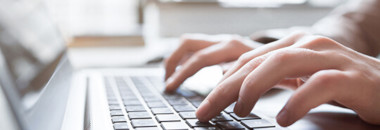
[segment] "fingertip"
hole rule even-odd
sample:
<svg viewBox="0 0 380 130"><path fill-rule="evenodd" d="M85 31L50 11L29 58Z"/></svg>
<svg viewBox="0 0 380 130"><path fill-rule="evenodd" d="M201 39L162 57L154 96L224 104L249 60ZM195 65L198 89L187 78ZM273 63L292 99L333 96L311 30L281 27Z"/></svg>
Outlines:
<svg viewBox="0 0 380 130"><path fill-rule="evenodd" d="M166 93L173 93L173 90L167 87L166 87L164 91Z"/></svg>
<svg viewBox="0 0 380 130"><path fill-rule="evenodd" d="M176 89L174 88L166 87L164 91L166 93L174 93Z"/></svg>
<svg viewBox="0 0 380 130"><path fill-rule="evenodd" d="M244 117L248 115L249 114L244 114L243 110L244 104L241 99L242 98L239 98L236 103L236 104L234 108L234 113L240 117Z"/></svg>
<svg viewBox="0 0 380 130"><path fill-rule="evenodd" d="M287 112L287 110L283 108L279 113L276 118L277 122L280 126L285 127L289 126L295 122L293 120L292 122L290 115L288 110Z"/></svg>
<svg viewBox="0 0 380 130"><path fill-rule="evenodd" d="M200 122L204 122L208 121L210 117L209 118L211 111L210 113L211 107L211 106L208 100L207 99L203 101L200 106L197 110L196 112L196 116Z"/></svg>
<svg viewBox="0 0 380 130"><path fill-rule="evenodd" d="M244 101L242 97L239 97L234 108L234 110L235 114L239 116L240 117L244 117L248 116L251 112L254 106L254 104L252 104L248 101Z"/></svg>
<svg viewBox="0 0 380 130"><path fill-rule="evenodd" d="M165 92L172 92L178 87L175 86L173 78L169 78L166 82L165 84L166 84Z"/></svg>

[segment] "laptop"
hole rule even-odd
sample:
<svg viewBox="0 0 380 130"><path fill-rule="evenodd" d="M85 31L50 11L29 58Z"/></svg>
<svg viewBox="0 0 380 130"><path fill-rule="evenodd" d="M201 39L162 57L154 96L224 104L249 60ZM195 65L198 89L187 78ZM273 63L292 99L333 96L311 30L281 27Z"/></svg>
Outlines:
<svg viewBox="0 0 380 130"><path fill-rule="evenodd" d="M242 129L265 128L276 128L275 124L254 113L246 117L238 117L233 112L233 104L220 114L209 122L199 122L195 116L196 109L205 97L192 91L183 88L174 93L168 94L163 92L165 85L163 80L164 72L162 68L114 68L74 70L69 61L66 53L65 40L57 27L50 17L43 1L16 1L1 1L0 6L0 44L1 50L0 62L1 74L0 78L1 84L1 112L9 116L1 124L2 129L25 129L38 130L75 129L96 129L103 130L107 129L124 130L129 130L196 129Z"/></svg>

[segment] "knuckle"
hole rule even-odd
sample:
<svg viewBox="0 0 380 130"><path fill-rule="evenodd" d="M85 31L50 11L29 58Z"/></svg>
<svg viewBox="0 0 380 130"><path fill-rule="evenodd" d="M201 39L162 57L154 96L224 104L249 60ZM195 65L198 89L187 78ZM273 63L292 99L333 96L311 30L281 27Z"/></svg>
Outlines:
<svg viewBox="0 0 380 130"><path fill-rule="evenodd" d="M334 60L339 61L340 61L341 64L339 65L350 65L355 62L353 58L344 52L333 50L330 50L326 51L322 51L318 53L325 57L329 57Z"/></svg>
<svg viewBox="0 0 380 130"><path fill-rule="evenodd" d="M229 45L234 46L243 44L240 38L232 38L226 42L228 46Z"/></svg>
<svg viewBox="0 0 380 130"><path fill-rule="evenodd" d="M327 43L325 42L329 42L333 41L329 38L324 36L316 35L311 37L313 38L312 41L316 42Z"/></svg>
<svg viewBox="0 0 380 130"><path fill-rule="evenodd" d="M246 67L244 68L248 70L246 71L249 72L254 68L255 68L261 64L261 63L265 61L266 57L267 56L261 56L254 58L254 59L249 61L246 65L245 63Z"/></svg>
<svg viewBox="0 0 380 130"><path fill-rule="evenodd" d="M303 30L299 31L296 31L290 34L292 37L301 37L309 35L310 33L306 31L301 31Z"/></svg>
<svg viewBox="0 0 380 130"><path fill-rule="evenodd" d="M343 62L341 63L349 63L352 62L350 63L354 62L351 56L348 55L344 53L342 53L335 51L335 54L332 50L330 55L327 56L335 56L336 58L334 59L339 59Z"/></svg>
<svg viewBox="0 0 380 130"><path fill-rule="evenodd" d="M338 43L333 40L329 38L324 36L314 35L312 36L308 36L304 39L307 39L303 46L309 48L311 48L317 46L333 46L338 45L336 44Z"/></svg>
<svg viewBox="0 0 380 130"><path fill-rule="evenodd" d="M369 75L365 74L367 72L359 71L351 71L353 72L349 72L348 75L350 78L354 79L358 79L367 78L368 76Z"/></svg>
<svg viewBox="0 0 380 130"><path fill-rule="evenodd" d="M243 54L239 57L237 62L240 64L245 64L250 61L251 57L249 54L250 53L245 53Z"/></svg>
<svg viewBox="0 0 380 130"><path fill-rule="evenodd" d="M344 81L349 78L348 77L346 74L334 71L320 71L316 73L317 77L316 79L319 85L318 87L328 87L326 88L331 89L331 87L340 87L340 85L336 85L341 81Z"/></svg>
<svg viewBox="0 0 380 130"><path fill-rule="evenodd" d="M296 54L296 53L293 52L293 50L287 49L280 49L282 50L278 50L274 52L273 53L270 57L270 59L274 60L277 63L283 63L287 61L297 55Z"/></svg>

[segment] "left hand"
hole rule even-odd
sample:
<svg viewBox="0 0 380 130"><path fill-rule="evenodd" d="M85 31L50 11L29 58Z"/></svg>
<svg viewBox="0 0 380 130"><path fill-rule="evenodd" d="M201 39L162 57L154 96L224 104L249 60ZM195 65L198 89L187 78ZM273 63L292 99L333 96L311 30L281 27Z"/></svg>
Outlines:
<svg viewBox="0 0 380 130"><path fill-rule="evenodd" d="M285 83L292 88L297 89L277 116L278 123L282 126L289 126L301 118L313 108L327 102L334 101L347 107L355 111L361 119L372 124L380 124L380 61L374 58L362 54L342 45L335 41L325 37L319 36L312 36L301 33L297 33L243 54L229 71L225 75L223 79L219 84L208 96L203 102L196 113L197 116L200 121L207 121L217 115L229 105L236 101L236 105L234 111L238 116L245 116L250 113L260 96L271 88L280 83Z"/></svg>
<svg viewBox="0 0 380 130"><path fill-rule="evenodd" d="M200 39L192 38L186 35L181 38L181 43L179 47L165 60L165 68L166 92L172 92L176 90L186 79L194 74L204 67L219 64L236 60L240 55L253 49L257 46L262 45L256 42L250 42L239 36L234 36L227 40L216 41L212 41L205 39ZM180 69L176 70L177 66L181 66L179 65L183 66ZM213 37L211 36L205 36L208 37ZM249 45L248 43L253 43Z"/></svg>

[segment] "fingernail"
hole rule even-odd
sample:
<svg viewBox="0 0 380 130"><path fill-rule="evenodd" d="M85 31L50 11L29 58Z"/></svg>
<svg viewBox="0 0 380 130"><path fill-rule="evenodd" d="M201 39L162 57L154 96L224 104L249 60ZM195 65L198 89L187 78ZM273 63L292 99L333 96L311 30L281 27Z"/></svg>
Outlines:
<svg viewBox="0 0 380 130"><path fill-rule="evenodd" d="M166 80L166 85L172 84L173 80L173 78L171 77Z"/></svg>
<svg viewBox="0 0 380 130"><path fill-rule="evenodd" d="M234 112L240 116L243 111L243 107L244 107L242 102L240 98L239 98L236 103L234 110Z"/></svg>
<svg viewBox="0 0 380 130"><path fill-rule="evenodd" d="M165 84L166 86L165 91L171 91L172 86L173 82L173 78L169 78L166 82Z"/></svg>
<svg viewBox="0 0 380 130"><path fill-rule="evenodd" d="M203 101L198 109L196 113L196 115L199 120L200 121L202 122L207 121L210 111L211 106L210 105L209 101L207 99Z"/></svg>
<svg viewBox="0 0 380 130"><path fill-rule="evenodd" d="M277 120L278 124L280 124L282 126L288 126L289 124L289 119L288 112L284 109L282 109L277 116Z"/></svg>

